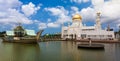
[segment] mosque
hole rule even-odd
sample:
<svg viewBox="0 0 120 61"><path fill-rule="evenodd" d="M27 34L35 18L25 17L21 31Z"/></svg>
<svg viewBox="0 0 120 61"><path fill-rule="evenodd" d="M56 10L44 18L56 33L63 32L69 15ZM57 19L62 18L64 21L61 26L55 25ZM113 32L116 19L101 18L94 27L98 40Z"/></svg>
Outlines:
<svg viewBox="0 0 120 61"><path fill-rule="evenodd" d="M64 39L76 39L77 40L86 39L101 40L113 40L115 38L114 33L114 31L107 30L103 30L101 27L100 16L100 12L97 12L96 15L96 24L93 26L86 26L82 24L82 17L78 14L77 14L72 17L72 22L71 26L69 22L68 25L69 26L66 26L62 25L61 34L61 38Z"/></svg>

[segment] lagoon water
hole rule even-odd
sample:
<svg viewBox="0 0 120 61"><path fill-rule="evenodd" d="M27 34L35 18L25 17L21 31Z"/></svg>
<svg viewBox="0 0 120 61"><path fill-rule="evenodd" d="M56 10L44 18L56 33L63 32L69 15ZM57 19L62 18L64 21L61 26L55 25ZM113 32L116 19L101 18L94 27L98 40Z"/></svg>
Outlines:
<svg viewBox="0 0 120 61"><path fill-rule="evenodd" d="M76 44L75 42L67 41L53 41L45 42L41 42L37 44L27 44L11 43L3 43L1 40L0 43L0 61L120 61L120 44L105 44L105 50L92 50L78 49Z"/></svg>

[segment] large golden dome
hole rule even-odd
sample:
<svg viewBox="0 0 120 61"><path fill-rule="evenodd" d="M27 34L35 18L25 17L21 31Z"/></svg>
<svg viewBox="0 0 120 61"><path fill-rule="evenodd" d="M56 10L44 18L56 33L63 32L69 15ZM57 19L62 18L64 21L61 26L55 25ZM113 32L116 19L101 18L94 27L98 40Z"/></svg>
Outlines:
<svg viewBox="0 0 120 61"><path fill-rule="evenodd" d="M82 17L78 14L77 14L73 16L72 19L73 20L82 20Z"/></svg>

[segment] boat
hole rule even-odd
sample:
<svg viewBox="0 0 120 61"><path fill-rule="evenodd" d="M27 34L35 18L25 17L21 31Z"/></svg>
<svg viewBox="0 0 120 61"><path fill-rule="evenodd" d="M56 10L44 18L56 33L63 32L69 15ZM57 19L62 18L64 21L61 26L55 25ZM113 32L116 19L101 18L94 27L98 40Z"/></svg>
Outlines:
<svg viewBox="0 0 120 61"><path fill-rule="evenodd" d="M93 49L97 50L100 49L104 49L104 45L100 44L90 44L92 45L86 44L78 44L78 48L85 49Z"/></svg>
<svg viewBox="0 0 120 61"><path fill-rule="evenodd" d="M38 33L37 31L37 35L34 30L22 29L24 28L20 25L19 25L11 31L6 31L6 33L4 37L2 38L3 40L3 42L16 43L35 43L39 42L41 38L40 37L43 31L44 30L40 30Z"/></svg>
<svg viewBox="0 0 120 61"><path fill-rule="evenodd" d="M99 50L103 50L104 49L104 45L102 44L94 44L96 43L93 44L90 40L89 43L85 44L78 44L78 48L83 49L90 49Z"/></svg>

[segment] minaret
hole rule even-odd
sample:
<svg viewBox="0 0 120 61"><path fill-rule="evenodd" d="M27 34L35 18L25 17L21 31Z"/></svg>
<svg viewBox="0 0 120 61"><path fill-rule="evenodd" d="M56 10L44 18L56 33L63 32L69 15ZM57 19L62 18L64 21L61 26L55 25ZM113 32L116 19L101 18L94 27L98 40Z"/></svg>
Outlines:
<svg viewBox="0 0 120 61"><path fill-rule="evenodd" d="M62 23L61 32L61 38L63 38L64 34L64 33L63 30L64 32L63 26L64 28L64 23Z"/></svg>
<svg viewBox="0 0 120 61"><path fill-rule="evenodd" d="M110 25L108 23L107 30L108 31L110 31Z"/></svg>
<svg viewBox="0 0 120 61"><path fill-rule="evenodd" d="M101 29L101 25L100 18L100 12L97 12L96 24L96 29Z"/></svg>

